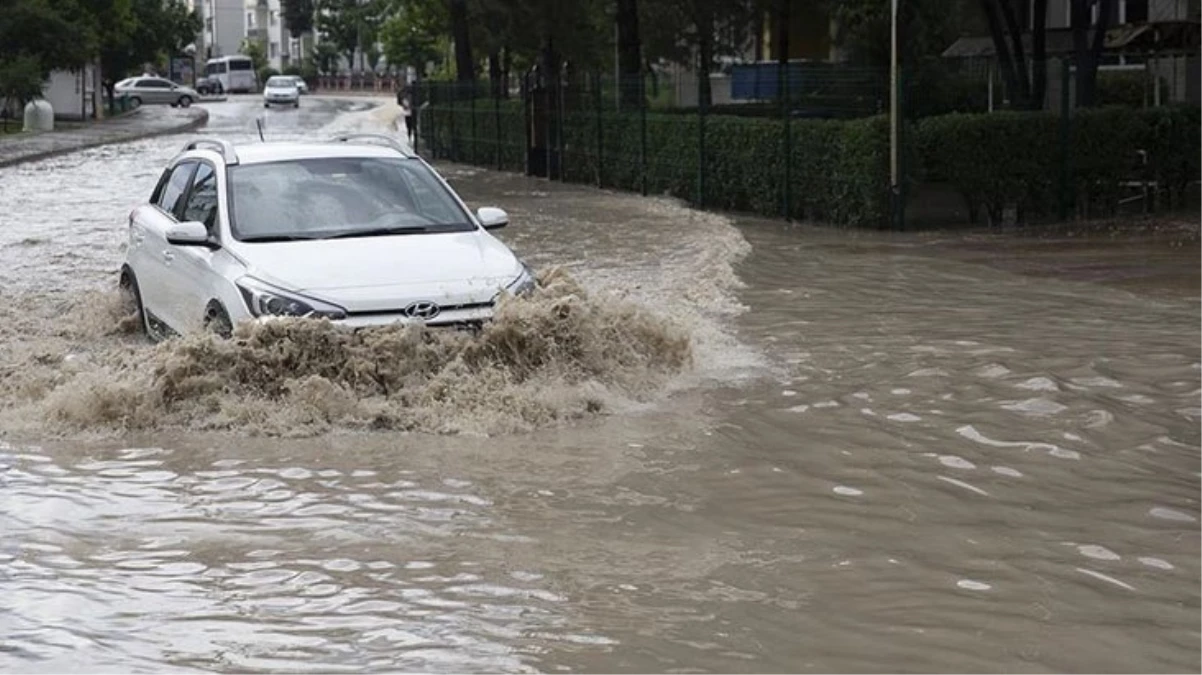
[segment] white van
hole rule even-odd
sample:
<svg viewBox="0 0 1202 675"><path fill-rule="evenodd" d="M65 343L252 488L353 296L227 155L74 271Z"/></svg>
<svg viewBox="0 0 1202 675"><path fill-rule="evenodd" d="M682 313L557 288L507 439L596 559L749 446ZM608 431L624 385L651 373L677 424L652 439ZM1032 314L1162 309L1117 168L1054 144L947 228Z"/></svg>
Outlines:
<svg viewBox="0 0 1202 675"><path fill-rule="evenodd" d="M256 91L258 87L257 78L251 58L246 56L236 55L216 58L208 60L205 67L205 76L211 80L215 80L220 85L220 92L233 93L247 93Z"/></svg>

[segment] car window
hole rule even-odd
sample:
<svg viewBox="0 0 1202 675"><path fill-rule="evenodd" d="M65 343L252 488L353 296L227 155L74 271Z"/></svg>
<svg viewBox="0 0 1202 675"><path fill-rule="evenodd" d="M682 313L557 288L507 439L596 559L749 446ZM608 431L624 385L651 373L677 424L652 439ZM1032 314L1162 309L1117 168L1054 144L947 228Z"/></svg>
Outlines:
<svg viewBox="0 0 1202 675"><path fill-rule="evenodd" d="M307 159L233 166L229 170L231 202L230 227L235 239L279 236L312 238L345 237L388 230L428 233L467 231L476 229L469 215L423 163L410 159L382 157L344 158Z"/></svg>
<svg viewBox="0 0 1202 675"><path fill-rule="evenodd" d="M287 87L292 86L296 83L291 78L287 77L273 76L267 80L267 86L272 87Z"/></svg>
<svg viewBox="0 0 1202 675"><path fill-rule="evenodd" d="M159 88L163 89L172 87L172 83L165 80L157 79L143 79L140 84L140 86L150 88Z"/></svg>
<svg viewBox="0 0 1202 675"><path fill-rule="evenodd" d="M216 218L217 214L218 196L216 174L213 168L205 163L200 163L196 171L190 192L185 203L181 220L201 222L206 226L212 236L217 237Z"/></svg>
<svg viewBox="0 0 1202 675"><path fill-rule="evenodd" d="M182 203L182 198L194 171L197 163L193 161L187 161L181 163L174 168L156 203L164 211L174 216L179 214Z"/></svg>

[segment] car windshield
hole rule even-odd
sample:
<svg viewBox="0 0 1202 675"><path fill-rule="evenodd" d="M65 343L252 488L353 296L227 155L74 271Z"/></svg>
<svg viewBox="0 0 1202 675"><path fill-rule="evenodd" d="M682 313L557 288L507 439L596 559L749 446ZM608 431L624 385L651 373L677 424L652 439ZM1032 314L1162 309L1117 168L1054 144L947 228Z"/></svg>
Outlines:
<svg viewBox="0 0 1202 675"><path fill-rule="evenodd" d="M290 77L274 76L267 80L266 86L271 87L292 87L295 83Z"/></svg>
<svg viewBox="0 0 1202 675"><path fill-rule="evenodd" d="M231 200L231 229L234 237L242 241L269 241L471 231L476 228L467 214L429 168L418 160L386 157L340 157L293 160L234 166L229 169Z"/></svg>

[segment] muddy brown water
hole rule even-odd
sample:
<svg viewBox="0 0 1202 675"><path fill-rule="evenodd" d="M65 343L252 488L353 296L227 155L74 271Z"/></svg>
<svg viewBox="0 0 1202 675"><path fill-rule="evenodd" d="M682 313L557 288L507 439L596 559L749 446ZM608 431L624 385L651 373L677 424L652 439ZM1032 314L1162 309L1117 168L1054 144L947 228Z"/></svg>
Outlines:
<svg viewBox="0 0 1202 675"><path fill-rule="evenodd" d="M0 276L10 300L0 366L0 669L27 672L173 669L230 672L432 672L1191 671L1199 670L1199 312L1194 243L1091 244L1093 252L1060 244L916 235L848 234L696 213L672 203L454 166L445 171L473 205L499 204L514 218L502 237L540 269L561 264L587 297L574 306L595 320L570 325L537 377L515 383L515 366L501 357L467 373L450 357L430 358L437 374L410 380L416 432L374 431L311 399L224 391L174 403L125 432L119 414L155 380L154 364L184 360L197 347L153 347L112 328L111 290L124 210L145 191L178 138L0 170ZM660 330L688 335L692 364L653 375L632 351L654 355ZM606 321L616 306L634 307L664 323L638 330ZM253 105L214 107L218 128L242 134ZM117 189L87 189L101 161L132 169ZM316 110L312 124L372 127L365 114ZM51 198L35 188L49 177L86 187ZM69 215L84 202L100 204L105 223ZM1057 247L1066 270L1109 265L1110 274L1056 274ZM534 303L512 325L547 320ZM346 383L322 370L330 388ZM462 348L437 342L433 353Z"/></svg>

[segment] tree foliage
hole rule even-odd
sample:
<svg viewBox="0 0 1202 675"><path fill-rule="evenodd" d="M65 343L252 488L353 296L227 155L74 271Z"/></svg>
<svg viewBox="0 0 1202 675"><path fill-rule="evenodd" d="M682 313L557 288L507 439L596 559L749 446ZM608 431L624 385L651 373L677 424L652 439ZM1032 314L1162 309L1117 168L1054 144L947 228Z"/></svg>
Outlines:
<svg viewBox="0 0 1202 675"><path fill-rule="evenodd" d="M299 38L304 34L313 30L316 11L316 3L312 0L281 0L281 15L292 37Z"/></svg>

